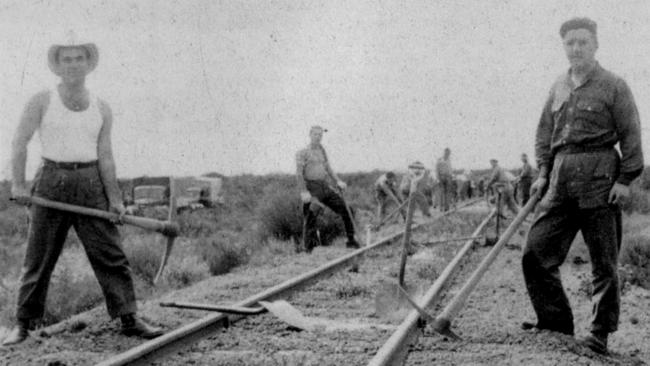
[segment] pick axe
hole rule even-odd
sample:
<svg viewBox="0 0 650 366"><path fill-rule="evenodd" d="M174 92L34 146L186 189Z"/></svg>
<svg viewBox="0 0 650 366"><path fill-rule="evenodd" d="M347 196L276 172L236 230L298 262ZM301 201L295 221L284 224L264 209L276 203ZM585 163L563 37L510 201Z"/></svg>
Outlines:
<svg viewBox="0 0 650 366"><path fill-rule="evenodd" d="M179 235L179 224L174 221L176 217L176 200L174 188L174 180L170 178L170 205L169 209L168 220L164 221L143 217L128 215L124 215L120 218L119 214L98 209L70 204L51 200L37 196L32 196L30 199L31 203L44 207L109 220L114 222L118 222L158 232L164 235L167 239L165 252L162 257L161 263L153 282L155 285L162 274L171 252L175 238Z"/></svg>

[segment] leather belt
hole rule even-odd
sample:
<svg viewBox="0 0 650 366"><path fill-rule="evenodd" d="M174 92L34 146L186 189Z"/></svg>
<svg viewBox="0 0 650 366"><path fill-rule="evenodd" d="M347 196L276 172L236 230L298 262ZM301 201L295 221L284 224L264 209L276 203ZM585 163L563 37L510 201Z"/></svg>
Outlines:
<svg viewBox="0 0 650 366"><path fill-rule="evenodd" d="M74 170L88 168L97 166L98 162L97 160L86 162L59 162L53 161L45 158L43 159L45 166L49 166L54 167L60 169L70 170Z"/></svg>
<svg viewBox="0 0 650 366"><path fill-rule="evenodd" d="M610 151L615 147L611 146L590 146L568 145L564 145L557 150L557 154L572 154L585 153L602 152L606 152Z"/></svg>

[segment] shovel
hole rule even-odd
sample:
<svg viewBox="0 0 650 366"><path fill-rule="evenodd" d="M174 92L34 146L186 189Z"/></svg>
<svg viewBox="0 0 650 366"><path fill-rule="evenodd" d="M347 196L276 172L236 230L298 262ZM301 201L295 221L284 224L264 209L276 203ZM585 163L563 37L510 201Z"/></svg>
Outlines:
<svg viewBox="0 0 650 366"><path fill-rule="evenodd" d="M403 245L400 260L398 283L385 282L375 296L375 313L382 318L394 314L399 314L400 310L406 310L409 305L409 301L402 295L406 292L410 296L414 297L423 291L422 286L412 285L407 285L404 280L407 257L411 249L411 232L415 207L415 203L413 197L416 194L417 184L424 176L424 169L417 166L413 167L409 165L409 173L411 176L411 182L408 200L408 205L405 223L405 228L403 236Z"/></svg>
<svg viewBox="0 0 650 366"><path fill-rule="evenodd" d="M285 300L277 300L275 301L259 301L259 307L245 307L226 305L220 305L178 302L161 302L159 306L188 309L214 311L229 314L240 315L245 316L256 315L268 312L295 330L318 331L356 330L361 329L376 328L391 329L392 327L381 324L376 324L356 323L348 321L343 322L329 319L313 317L307 317L298 309Z"/></svg>

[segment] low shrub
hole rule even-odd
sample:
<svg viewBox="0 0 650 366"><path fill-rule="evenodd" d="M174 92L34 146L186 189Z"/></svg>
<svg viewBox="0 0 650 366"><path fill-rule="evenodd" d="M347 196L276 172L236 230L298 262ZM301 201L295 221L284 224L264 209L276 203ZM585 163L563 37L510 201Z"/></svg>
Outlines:
<svg viewBox="0 0 650 366"><path fill-rule="evenodd" d="M634 236L624 237L623 243L619 259L619 263L624 267L629 269L626 280L633 284L649 289L650 289L650 238L643 235L632 235Z"/></svg>
<svg viewBox="0 0 650 366"><path fill-rule="evenodd" d="M29 217L28 210L24 207L11 204L13 205L8 205L7 209L0 211L0 237L20 237L25 238L27 235L29 223Z"/></svg>
<svg viewBox="0 0 650 366"><path fill-rule="evenodd" d="M646 214L650 213L650 192L642 188L640 181L635 181L630 187L630 195L629 199L625 200L621 206L622 210L627 213L637 212L642 214Z"/></svg>
<svg viewBox="0 0 650 366"><path fill-rule="evenodd" d="M302 204L299 197L294 190L289 190L277 185L271 185L265 190L266 192L260 204L257 215L260 221L259 234L260 240L264 241L269 238L273 238L284 241L289 240L300 241L302 236L303 217L302 212ZM322 245L329 245L336 238L340 236L344 233L344 229L342 221L339 216L326 207L319 215L317 219L317 227L319 231Z"/></svg>
<svg viewBox="0 0 650 366"><path fill-rule="evenodd" d="M45 312L44 316L41 321L44 325L50 325L61 321L71 316L91 309L102 303L104 299L99 284L92 273L79 273L72 264L67 264L59 271L55 271L51 281Z"/></svg>
<svg viewBox="0 0 650 366"><path fill-rule="evenodd" d="M170 261L162 277L169 285L175 288L182 288L199 281L208 276L208 271L207 264L202 259L195 256L185 256L179 261Z"/></svg>
<svg viewBox="0 0 650 366"><path fill-rule="evenodd" d="M146 282L152 284L160 263L165 244L158 235L150 234L141 234L139 235L132 235L125 237L123 244L124 250L134 274Z"/></svg>
<svg viewBox="0 0 650 366"><path fill-rule="evenodd" d="M245 241L241 240L236 233L228 231L221 231L211 236L198 239L198 245L202 259L206 262L209 272L213 275L218 275L227 273L237 266L247 263L250 257L250 252Z"/></svg>

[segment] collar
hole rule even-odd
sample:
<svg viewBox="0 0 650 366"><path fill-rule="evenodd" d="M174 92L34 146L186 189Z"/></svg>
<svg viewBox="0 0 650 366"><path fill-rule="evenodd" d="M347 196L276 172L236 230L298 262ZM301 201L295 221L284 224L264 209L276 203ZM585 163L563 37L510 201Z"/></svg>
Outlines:
<svg viewBox="0 0 650 366"><path fill-rule="evenodd" d="M594 67L588 72L583 81L581 85L577 86L575 85L571 77L571 68L569 68L565 75L564 80L565 85L569 86L570 90L573 90L579 87L586 85L590 81L598 74L603 70L598 61L596 61Z"/></svg>

